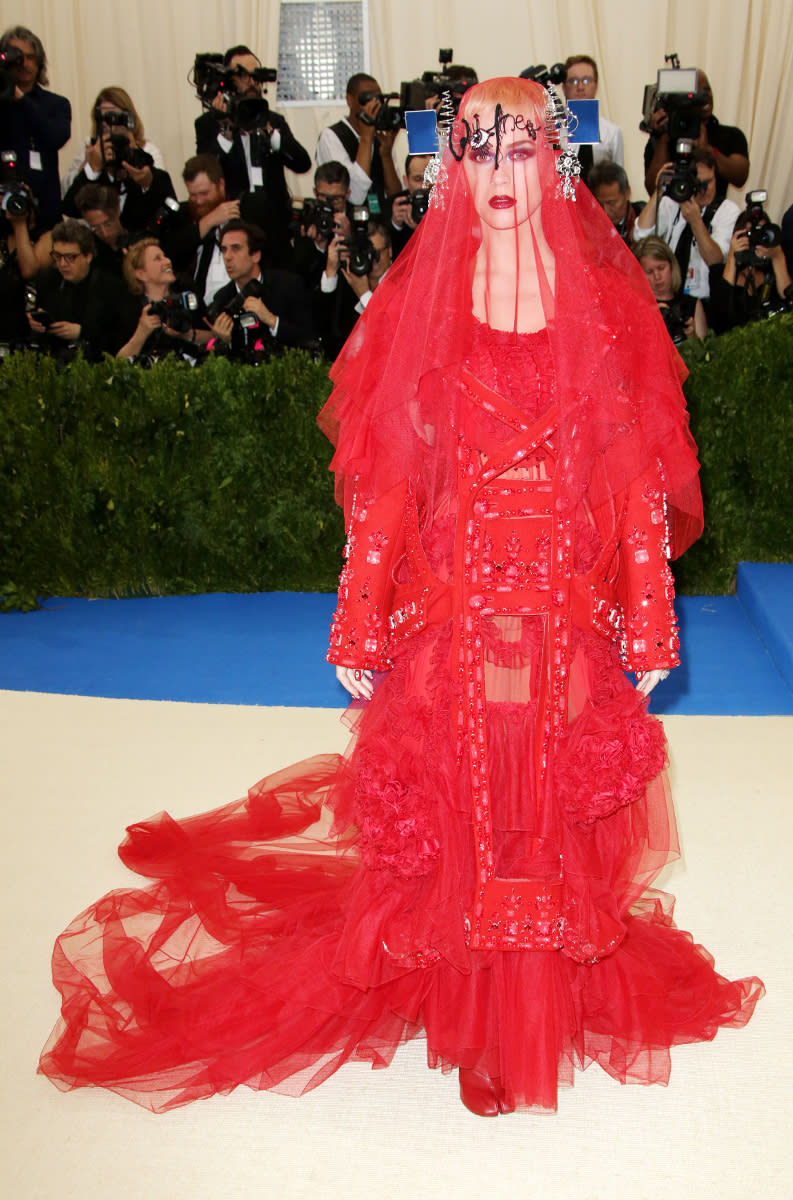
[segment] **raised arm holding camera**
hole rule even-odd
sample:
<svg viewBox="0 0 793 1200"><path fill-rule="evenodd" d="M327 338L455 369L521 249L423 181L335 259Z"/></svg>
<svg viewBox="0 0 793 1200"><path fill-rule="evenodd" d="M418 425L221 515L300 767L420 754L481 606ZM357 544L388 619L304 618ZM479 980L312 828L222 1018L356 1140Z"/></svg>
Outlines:
<svg viewBox="0 0 793 1200"><path fill-rule="evenodd" d="M321 278L319 316L321 338L327 357L335 358L391 265L393 255L390 232L384 224L369 219L368 208L354 208L351 222L343 213L336 216L337 231L328 248L326 269Z"/></svg>
<svg viewBox="0 0 793 1200"><path fill-rule="evenodd" d="M711 323L717 333L791 309L793 305L793 286L783 250L781 228L770 221L764 209L767 194L763 189L747 193L747 209L738 217L725 263L710 267Z"/></svg>
<svg viewBox="0 0 793 1200"><path fill-rule="evenodd" d="M397 166L394 159L394 144L398 128L386 128L385 118L389 110L384 96L377 81L367 74L359 73L351 77L347 85L348 116L322 131L316 149L317 165L330 161L342 162L350 172L351 201L355 206L367 205L372 213L384 212L387 197L395 196L401 191Z"/></svg>
<svg viewBox="0 0 793 1200"><path fill-rule="evenodd" d="M635 242L656 232L674 251L680 265L685 293L704 299L709 296L709 267L724 260L740 209L733 202L717 196L715 160L710 148L698 148L686 156L687 163L667 163L659 175L658 187L638 216L634 229Z"/></svg>
<svg viewBox="0 0 793 1200"><path fill-rule="evenodd" d="M196 154L214 154L221 163L228 199L238 199L245 193L251 194L250 216L265 232L273 259L281 266L290 262L288 231L292 202L284 175L285 168L302 175L312 168L311 156L294 136L284 118L268 106L264 85L277 79L275 70L265 67L247 46L239 45L228 49L223 57L199 55L194 66L194 83L206 110L195 122Z"/></svg>
<svg viewBox="0 0 793 1200"><path fill-rule="evenodd" d="M336 232L336 216L353 211L349 205L350 185L349 171L342 163L331 161L317 167L314 174L313 197L303 201L302 207L295 212L295 219L300 225L293 242L294 268L312 292L317 289L327 261L328 248Z"/></svg>
<svg viewBox="0 0 793 1200"><path fill-rule="evenodd" d="M407 155L405 162L405 172L404 176L405 190L393 199L391 210L390 232L393 254L395 258L407 244L428 209L431 189L426 187L424 181L425 171L431 156L427 155Z"/></svg>
<svg viewBox="0 0 793 1200"><path fill-rule="evenodd" d="M692 93L686 89L662 91L666 77L675 88L674 73L678 68L673 67L669 72L659 72L660 80L651 111L646 113L642 127L650 133L644 152L645 172L645 185L649 195L655 191L659 172L672 157L681 134L677 129L677 117L691 118L693 125L690 132L694 145L701 148L709 147L714 157L716 177L716 194L725 197L729 184L740 187L745 184L749 170L748 147L746 137L740 129L720 123L713 113L713 93L707 76L703 70L696 71L696 91ZM677 63L677 55L672 55L667 57Z"/></svg>
<svg viewBox="0 0 793 1200"><path fill-rule="evenodd" d="M0 122L3 132L1 150L15 153L19 178L28 184L38 204L38 223L42 229L49 228L59 220L62 211L58 164L58 152L71 136L71 106L66 98L47 90L47 58L41 39L21 24L7 29L0 38Z"/></svg>
<svg viewBox="0 0 793 1200"><path fill-rule="evenodd" d="M156 166L139 117L127 92L120 87L106 87L99 92L92 110L92 137L87 146L83 165L73 177L63 201L64 212L71 216L78 216L77 196L88 183L98 183L115 188L119 195L120 209L126 229L133 231L145 230L168 199L176 198L173 185L168 171Z"/></svg>

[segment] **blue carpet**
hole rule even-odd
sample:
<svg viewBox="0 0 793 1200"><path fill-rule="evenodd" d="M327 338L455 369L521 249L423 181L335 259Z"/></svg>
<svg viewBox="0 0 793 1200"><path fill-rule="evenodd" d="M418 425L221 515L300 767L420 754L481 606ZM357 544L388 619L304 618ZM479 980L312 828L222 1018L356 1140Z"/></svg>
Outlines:
<svg viewBox="0 0 793 1200"><path fill-rule="evenodd" d="M51 599L37 612L0 615L0 688L109 697L237 704L334 707L343 706L345 694L323 658L335 597L327 594L266 593L114 600ZM793 693L737 597L678 598L683 664L654 694L652 707L657 713L759 715L793 713Z"/></svg>
<svg viewBox="0 0 793 1200"><path fill-rule="evenodd" d="M793 564L744 563L739 563L737 593L746 613L777 666L788 688L793 689Z"/></svg>

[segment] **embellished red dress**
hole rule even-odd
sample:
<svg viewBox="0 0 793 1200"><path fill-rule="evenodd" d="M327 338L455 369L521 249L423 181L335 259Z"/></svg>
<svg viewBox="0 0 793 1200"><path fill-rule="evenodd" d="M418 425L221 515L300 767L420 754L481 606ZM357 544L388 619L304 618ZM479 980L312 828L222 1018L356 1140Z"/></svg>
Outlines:
<svg viewBox="0 0 793 1200"><path fill-rule="evenodd" d="M77 918L56 943L53 968L64 1012L41 1058L41 1068L59 1087L104 1086L157 1111L243 1084L297 1094L315 1086L349 1059L385 1066L407 1038L425 1037L430 1066L476 1068L501 1081L510 1106L555 1108L558 1087L594 1060L620 1082L666 1082L672 1045L713 1037L720 1025L744 1025L763 989L757 978L731 982L716 974L709 954L672 923L672 899L648 886L678 849L665 775L664 731L623 672L678 664L661 466L598 506L561 504L554 377L547 335L501 334L477 324L461 368L434 374L420 385L447 396L454 461L428 464L381 495L348 495L348 550L331 637L330 661L378 671L373 700L348 710L355 734L346 755L311 759L260 782L242 802L180 822L165 814L130 828L119 852L129 867L155 880L145 889L113 892Z"/></svg>

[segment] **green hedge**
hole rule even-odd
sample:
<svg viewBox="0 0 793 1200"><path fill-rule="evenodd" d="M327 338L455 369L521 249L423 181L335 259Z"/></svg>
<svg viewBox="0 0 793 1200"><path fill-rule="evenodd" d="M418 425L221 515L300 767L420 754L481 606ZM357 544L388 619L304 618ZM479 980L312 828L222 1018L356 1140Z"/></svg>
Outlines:
<svg viewBox="0 0 793 1200"><path fill-rule="evenodd" d="M316 426L316 416L328 394L327 364L296 350L260 367L243 366L219 358L194 369L173 359L145 369L109 359L95 366L79 360L67 367L29 353L10 355L0 366L0 589L6 607L30 607L42 595L106 596L264 590L335 590L344 529L327 470L332 450ZM783 316L683 349L691 372L686 387L693 430L700 449L707 528L703 537L675 566L678 588L690 594L731 591L739 560L793 561L793 316Z"/></svg>
<svg viewBox="0 0 793 1200"><path fill-rule="evenodd" d="M793 562L793 315L787 314L743 327L703 343L688 342L682 351L691 372L685 386L693 431L699 450L706 529L701 539L673 566L679 591L688 594L720 594L734 590L737 566L740 561Z"/></svg>
<svg viewBox="0 0 793 1200"><path fill-rule="evenodd" d="M332 449L317 427L316 417L329 392L327 365L297 350L258 368L217 358L196 369L174 359L161 362L149 370L109 359L95 366L79 360L64 369L45 356L13 354L0 365L0 590L7 606L27 607L42 595L107 596L265 590L335 590L343 542L343 519L335 504L329 465Z"/></svg>

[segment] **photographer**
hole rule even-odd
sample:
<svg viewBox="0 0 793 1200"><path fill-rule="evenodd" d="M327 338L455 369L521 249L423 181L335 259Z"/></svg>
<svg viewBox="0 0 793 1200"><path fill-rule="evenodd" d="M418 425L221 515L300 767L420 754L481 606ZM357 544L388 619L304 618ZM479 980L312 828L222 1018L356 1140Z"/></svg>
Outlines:
<svg viewBox="0 0 793 1200"><path fill-rule="evenodd" d="M294 268L312 292L319 287L320 279L326 264L328 246L336 232L335 219L337 214L345 214L349 206L350 182L349 172L343 164L331 161L316 168L314 176L313 199L305 201L299 213L300 229L293 242Z"/></svg>
<svg viewBox="0 0 793 1200"><path fill-rule="evenodd" d="M265 238L264 232L253 224L234 219L226 225L220 238L220 248L230 282L216 294L211 310L214 320L207 322L217 340L232 351L267 354L282 346L308 346L314 339L310 301L300 278L294 273L262 266Z"/></svg>
<svg viewBox="0 0 793 1200"><path fill-rule="evenodd" d="M425 85L426 95L424 105L425 109L432 109L439 112L445 90L450 91L456 111L462 96L468 88L478 83L478 75L473 67L447 62L445 55L451 56L451 51L441 51L440 65L436 72L428 72L421 78Z"/></svg>
<svg viewBox="0 0 793 1200"><path fill-rule="evenodd" d="M793 289L781 242L781 231L770 223L764 212L752 213L751 207L738 217L725 264L713 265L710 270L711 301L710 305L711 323L716 333L720 334L732 328L765 318L781 311L790 311L793 298Z"/></svg>
<svg viewBox="0 0 793 1200"><path fill-rule="evenodd" d="M162 242L166 253L172 258L177 273L190 276L192 290L209 306L218 290L229 282L218 240L219 231L227 222L240 219L241 201L227 199L225 182L219 160L212 154L201 154L186 161L182 174L189 200L180 206L178 217L173 226L163 233Z"/></svg>
<svg viewBox="0 0 793 1200"><path fill-rule="evenodd" d="M639 215L634 228L635 240L657 233L674 251L680 265L685 293L705 299L709 296L709 267L724 260L740 209L732 201L717 196L715 160L709 148L694 149L691 159L697 174L691 176L692 196L678 202L669 195L658 196L675 167L672 163L666 164L659 176L659 186Z"/></svg>
<svg viewBox="0 0 793 1200"><path fill-rule="evenodd" d="M599 142L593 145L583 144L574 147L581 165L581 178L589 187L589 177L592 167L604 162L613 162L621 166L624 162L623 133L619 126L599 115ZM592 100L596 98L598 83L598 69L595 60L587 55L574 55L568 57L564 65L565 71L564 94L567 100Z"/></svg>
<svg viewBox="0 0 793 1200"><path fill-rule="evenodd" d="M326 354L331 358L335 358L371 299L374 292L391 265L392 257L391 239L388 229L383 225L371 220L353 230L345 216L338 219L338 231L328 249L327 264L321 280L321 304L320 331Z"/></svg>
<svg viewBox="0 0 793 1200"><path fill-rule="evenodd" d="M128 114L131 119L129 126L136 146L141 147L157 169L166 170L164 159L159 148L146 137L143 122L129 93L121 87L111 86L101 90L95 99L91 112L91 135L84 140L82 152L76 155L63 180L63 193L69 191L77 175L83 171L87 179L94 182L99 178L103 165L102 149L98 142L97 111L104 106L104 110Z"/></svg>
<svg viewBox="0 0 793 1200"><path fill-rule="evenodd" d="M426 211L429 203L430 189L425 188L424 179L425 168L431 159L430 155L410 155L406 156L403 180L406 186L404 191L392 199L390 228L393 257L397 256L406 245Z"/></svg>
<svg viewBox="0 0 793 1200"><path fill-rule="evenodd" d="M377 117L383 105L381 87L371 76L360 73L352 76L348 81L346 99L348 106L347 116L324 130L319 137L315 157L318 165L331 161L338 161L347 166L350 173L350 201L357 206L367 204L371 212L385 212L387 197L394 196L400 191L398 168L394 158L395 131L381 131L376 129Z"/></svg>
<svg viewBox="0 0 793 1200"><path fill-rule="evenodd" d="M6 30L0 39L0 50L7 63L0 71L0 123L2 127L2 141L0 149L15 152L20 178L28 184L38 204L38 223L42 230L50 228L59 220L62 211L58 164L58 151L71 137L71 106L66 98L43 89L47 82L47 59L41 40L33 33L21 25Z"/></svg>
<svg viewBox="0 0 793 1200"><path fill-rule="evenodd" d="M170 294L176 281L171 262L164 254L156 238L146 238L131 245L125 257L123 271L129 292L136 298L140 306L134 331L117 353L118 358L159 357L168 352L175 352L191 358L195 356L197 347L205 346L210 337L203 321L203 313L193 293Z"/></svg>
<svg viewBox="0 0 793 1200"><path fill-rule="evenodd" d="M39 234L35 226L36 212L32 193L26 184L16 183L11 200L0 217L0 344L14 345L26 342L30 333L25 313L26 286L25 282L50 265L51 238L49 232Z"/></svg>
<svg viewBox="0 0 793 1200"><path fill-rule="evenodd" d="M635 254L646 276L672 341L678 345L691 338L703 338L708 330L707 321L701 300L684 293L681 286L681 274L679 265L670 247L661 238L650 236L640 241L635 248Z"/></svg>
<svg viewBox="0 0 793 1200"><path fill-rule="evenodd" d="M120 281L100 269L95 262L95 244L92 234L81 221L66 219L53 228L51 258L54 266L35 277L35 308L28 313L28 322L35 342L42 348L59 355L70 353L79 346L90 356L98 358L103 352L116 353L123 339L127 324L128 298Z"/></svg>
<svg viewBox="0 0 793 1200"><path fill-rule="evenodd" d="M96 238L97 260L100 266L121 277L126 247L131 239L121 220L120 195L114 187L96 183L85 184L75 197L75 205L79 215Z"/></svg>
<svg viewBox="0 0 793 1200"><path fill-rule="evenodd" d="M589 174L588 185L598 203L609 218L623 241L630 247L632 247L637 216L645 206L643 202L632 202L628 178L624 168L615 162L604 161L595 164Z"/></svg>
<svg viewBox="0 0 793 1200"><path fill-rule="evenodd" d="M71 216L78 216L76 197L86 184L96 182L115 188L119 194L121 211L126 228L134 231L146 229L167 199L175 197L172 181L166 171L154 165L153 156L146 151L142 126L133 108L131 99L123 89L111 86L100 91L92 111L93 137L87 148L85 162L73 179L63 199L63 211Z"/></svg>
<svg viewBox="0 0 793 1200"><path fill-rule="evenodd" d="M697 74L697 91L705 96L699 111L700 123L699 134L695 141L696 148L710 148L714 159L716 179L716 196L725 197L730 184L740 188L745 184L749 171L748 147L746 137L740 129L721 124L713 114L713 94L707 75L701 69ZM669 113L659 105L650 118L650 135L644 149L645 184L648 194L654 194L659 173L670 160L675 149L669 139Z"/></svg>
<svg viewBox="0 0 793 1200"><path fill-rule="evenodd" d="M256 76L265 74L260 61L247 46L241 45L227 50L222 62L231 74L234 96L220 90L213 98L210 108L195 120L196 154L215 154L221 164L228 198L237 199L245 192L251 192L255 202L251 209L251 217L265 232L273 259L280 265L289 263L289 224L291 212L291 200L284 174L286 168L299 175L311 170L311 156L296 139L282 116L270 109L264 96L262 80ZM247 107L240 108L239 101L248 101Z"/></svg>

